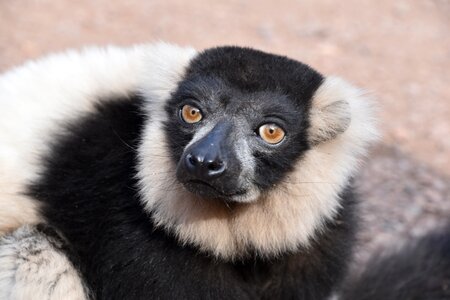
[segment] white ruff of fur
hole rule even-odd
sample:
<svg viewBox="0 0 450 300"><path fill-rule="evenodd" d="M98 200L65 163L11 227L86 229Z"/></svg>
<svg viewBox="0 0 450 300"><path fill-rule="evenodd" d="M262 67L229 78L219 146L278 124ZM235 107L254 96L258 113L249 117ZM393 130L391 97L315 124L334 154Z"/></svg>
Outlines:
<svg viewBox="0 0 450 300"><path fill-rule="evenodd" d="M325 221L334 217L340 205L339 194L355 172L370 143L378 137L370 103L359 90L337 78L327 78L315 94L313 101L313 110L319 111L338 101L344 100L348 104L338 107L347 107L346 115L351 117L350 124L345 116L329 114L322 117L333 121L343 119L346 123L340 127L346 130L331 139L317 144L305 154L287 180L254 203L241 204L230 209L216 201L205 201L186 191L181 184L177 182L175 172L176 167L169 154L162 124L166 117L161 104L167 99L160 99L157 107L150 104L152 115L157 114L147 124L139 150L139 168L138 177L145 207L151 214L155 224L173 233L183 243L193 245L205 252L220 258L231 260L244 256L250 251L255 251L262 256L275 256L287 251L294 251L301 246L308 246L315 233L321 230ZM323 126L319 119L321 114L314 114L310 123Z"/></svg>

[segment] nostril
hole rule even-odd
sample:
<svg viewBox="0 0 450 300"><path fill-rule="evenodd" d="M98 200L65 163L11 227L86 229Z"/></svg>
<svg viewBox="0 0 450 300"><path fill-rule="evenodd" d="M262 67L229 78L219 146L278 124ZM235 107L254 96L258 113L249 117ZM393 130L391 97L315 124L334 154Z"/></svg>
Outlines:
<svg viewBox="0 0 450 300"><path fill-rule="evenodd" d="M224 173L226 168L226 164L222 161L218 160L220 161L213 161L209 162L207 166L208 171L208 176L212 176L215 177L220 175Z"/></svg>
<svg viewBox="0 0 450 300"><path fill-rule="evenodd" d="M213 172L220 172L224 171L225 167L225 165L223 161L217 160L219 161L214 161L208 162L207 169L208 167L208 171Z"/></svg>

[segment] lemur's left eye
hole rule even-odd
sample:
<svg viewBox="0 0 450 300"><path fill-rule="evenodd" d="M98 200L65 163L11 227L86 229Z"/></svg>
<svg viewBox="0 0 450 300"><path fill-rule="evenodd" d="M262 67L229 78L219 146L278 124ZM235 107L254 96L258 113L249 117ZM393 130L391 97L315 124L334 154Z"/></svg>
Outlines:
<svg viewBox="0 0 450 300"><path fill-rule="evenodd" d="M200 109L190 105L184 105L181 109L180 115L183 121L187 122L185 123L193 124L198 122L202 120L202 116L203 117L201 112Z"/></svg>
<svg viewBox="0 0 450 300"><path fill-rule="evenodd" d="M258 132L260 137L266 142L273 145L279 143L283 140L285 136L285 132L282 128L277 125L273 123L269 123L263 125L259 127Z"/></svg>

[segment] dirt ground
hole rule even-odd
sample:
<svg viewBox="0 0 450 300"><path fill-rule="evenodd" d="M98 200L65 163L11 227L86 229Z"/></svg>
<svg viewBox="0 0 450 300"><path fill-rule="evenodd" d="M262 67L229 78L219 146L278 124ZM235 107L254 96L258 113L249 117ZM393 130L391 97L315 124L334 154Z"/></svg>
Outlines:
<svg viewBox="0 0 450 300"><path fill-rule="evenodd" d="M345 1L311 0L247 1L243 0L221 1L191 0L149 1L129 0L125 1L91 0L65 1L35 0L0 0L0 71L50 52L93 44L99 45L112 44L126 45L161 40L202 48L226 44L245 45L293 57L309 64L325 74L336 74L370 91L378 101L380 108L379 116L383 139L373 151L358 180L362 194L366 225L361 234L362 245L359 254L359 260L363 260L371 253L409 236L417 236L450 219L450 0L377 0L349 0Z"/></svg>

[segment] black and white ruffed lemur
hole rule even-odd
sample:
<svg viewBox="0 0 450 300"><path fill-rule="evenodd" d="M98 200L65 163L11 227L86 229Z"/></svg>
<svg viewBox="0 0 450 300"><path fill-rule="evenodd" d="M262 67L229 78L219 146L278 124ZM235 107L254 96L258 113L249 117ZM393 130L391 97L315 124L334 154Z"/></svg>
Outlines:
<svg viewBox="0 0 450 300"><path fill-rule="evenodd" d="M340 288L351 256L358 215L351 181L369 145L377 138L371 104L361 91L338 78L324 76L304 64L288 58L241 47L217 47L200 52L167 44L158 44L124 48L92 48L53 55L12 70L0 76L0 232L0 299L326 299L330 297L349 299L376 299L366 280L375 282L370 272L353 281L356 286ZM392 276L388 285L379 284L378 291L392 287L397 276ZM398 295L399 288L391 288L393 295Z"/></svg>

